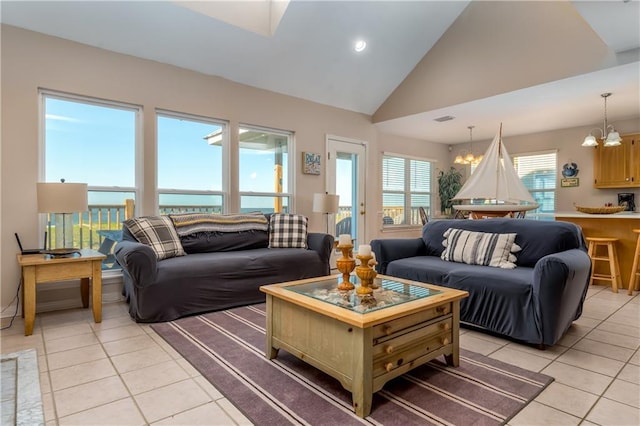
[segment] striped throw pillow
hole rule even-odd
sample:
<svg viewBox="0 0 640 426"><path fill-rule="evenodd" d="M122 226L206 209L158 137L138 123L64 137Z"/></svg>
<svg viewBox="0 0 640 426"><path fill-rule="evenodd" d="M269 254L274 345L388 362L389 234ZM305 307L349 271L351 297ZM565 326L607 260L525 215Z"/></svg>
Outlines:
<svg viewBox="0 0 640 426"><path fill-rule="evenodd" d="M140 243L150 246L156 254L158 260L160 260L185 255L181 242L170 218L165 215L160 216L153 216L135 218L124 221L123 223Z"/></svg>
<svg viewBox="0 0 640 426"><path fill-rule="evenodd" d="M445 248L441 256L444 261L460 262L473 265L480 265L511 269L515 268L516 257L513 253L520 251L522 249L515 243L516 233L510 233L503 234L493 233L476 232L453 228L449 228L443 235L445 239L442 243Z"/></svg>
<svg viewBox="0 0 640 426"><path fill-rule="evenodd" d="M302 215L292 214L281 214L272 214L270 218L269 237L269 248L307 248L307 236L308 218Z"/></svg>

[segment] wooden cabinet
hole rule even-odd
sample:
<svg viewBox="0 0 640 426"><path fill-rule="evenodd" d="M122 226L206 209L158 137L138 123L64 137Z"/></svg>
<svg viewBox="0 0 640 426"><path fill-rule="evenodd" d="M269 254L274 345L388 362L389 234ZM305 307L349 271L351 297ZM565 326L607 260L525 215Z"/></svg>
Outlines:
<svg viewBox="0 0 640 426"><path fill-rule="evenodd" d="M594 188L617 188L640 187L640 134L631 134L622 136L622 142L620 146L612 147L605 147L599 144L594 150Z"/></svg>

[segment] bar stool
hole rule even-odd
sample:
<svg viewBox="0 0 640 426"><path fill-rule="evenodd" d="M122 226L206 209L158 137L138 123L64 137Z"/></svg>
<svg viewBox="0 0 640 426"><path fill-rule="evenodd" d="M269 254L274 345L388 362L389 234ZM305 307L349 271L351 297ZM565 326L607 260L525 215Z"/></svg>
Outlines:
<svg viewBox="0 0 640 426"><path fill-rule="evenodd" d="M618 292L618 287L622 286L620 274L620 269L615 244L618 240L617 238L601 237L587 237L588 244L588 254L592 262L592 272L589 284L592 285L594 280L599 280L610 281L612 286L612 291L616 293ZM596 261L605 261L609 263L609 274L595 274L595 267ZM597 252L598 246L605 246L607 249L607 256L598 256Z"/></svg>
<svg viewBox="0 0 640 426"><path fill-rule="evenodd" d="M628 285L628 295L632 295L634 289L637 290L639 285L637 278L640 274L638 271L638 266L640 254L640 229L633 229L633 233L639 234L637 240L632 269L631 270L630 279Z"/></svg>

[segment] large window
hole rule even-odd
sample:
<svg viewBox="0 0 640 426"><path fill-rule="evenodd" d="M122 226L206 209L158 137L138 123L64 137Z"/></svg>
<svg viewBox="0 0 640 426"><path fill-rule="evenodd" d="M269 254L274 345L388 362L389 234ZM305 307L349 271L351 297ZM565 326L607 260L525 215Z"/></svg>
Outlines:
<svg viewBox="0 0 640 426"><path fill-rule="evenodd" d="M430 161L400 156L392 154L384 154L382 162L382 183L383 226L404 225L421 225L419 209L422 206L429 217L431 213L431 173L432 165Z"/></svg>
<svg viewBox="0 0 640 426"><path fill-rule="evenodd" d="M127 199L135 200L137 191L136 148L139 137L139 125L140 111L139 107L125 104L63 94L47 91L40 91L43 149L43 167L40 180L46 182L59 182L62 178L67 182L88 183L89 212L68 215L66 224L73 227L73 247L98 249L110 255L111 244L118 236L125 213L125 203ZM65 215L52 213L47 216L47 227L51 248L62 247L62 232L55 232L61 230ZM105 262L105 268L118 267L112 255Z"/></svg>
<svg viewBox="0 0 640 426"><path fill-rule="evenodd" d="M292 150L292 142L293 136L291 132L247 126L241 126L239 130L239 174L240 212L261 211L265 213L290 211L292 191L290 179L292 166L289 154Z"/></svg>
<svg viewBox="0 0 640 426"><path fill-rule="evenodd" d="M513 157L513 163L518 175L533 197L539 205L537 209L531 212L527 213L527 216L539 217L550 216L555 212L556 188L557 164L557 152L545 152L515 155Z"/></svg>
<svg viewBox="0 0 640 426"><path fill-rule="evenodd" d="M158 199L160 214L192 211L222 213L225 209L224 184L226 171L223 153L226 149L228 136L227 126L224 122L196 116L159 111L157 115L157 145Z"/></svg>

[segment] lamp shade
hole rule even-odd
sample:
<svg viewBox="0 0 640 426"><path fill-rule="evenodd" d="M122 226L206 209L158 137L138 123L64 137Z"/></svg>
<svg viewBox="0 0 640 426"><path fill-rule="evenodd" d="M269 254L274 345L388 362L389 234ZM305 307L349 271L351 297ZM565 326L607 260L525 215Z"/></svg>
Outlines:
<svg viewBox="0 0 640 426"><path fill-rule="evenodd" d="M621 138L618 132L614 130L612 130L607 136L605 141L604 146L608 147L621 145Z"/></svg>
<svg viewBox="0 0 640 426"><path fill-rule="evenodd" d="M88 199L87 184L81 183L37 183L37 191L38 213L74 213L88 210Z"/></svg>
<svg viewBox="0 0 640 426"><path fill-rule="evenodd" d="M313 212L318 213L337 213L339 209L339 196L334 194L319 193L315 193L313 200Z"/></svg>
<svg viewBox="0 0 640 426"><path fill-rule="evenodd" d="M589 134L584 140L582 144L583 147L594 147L598 145L598 143L595 137L591 134Z"/></svg>

